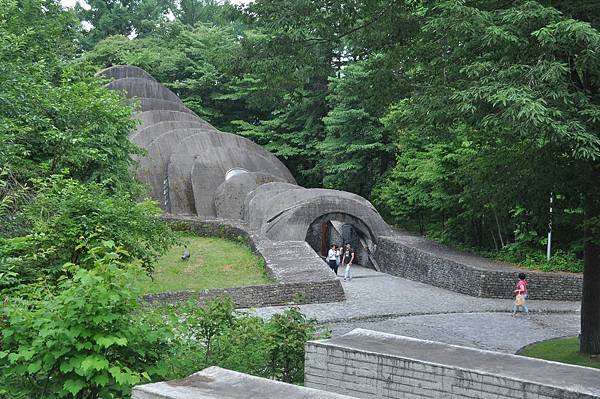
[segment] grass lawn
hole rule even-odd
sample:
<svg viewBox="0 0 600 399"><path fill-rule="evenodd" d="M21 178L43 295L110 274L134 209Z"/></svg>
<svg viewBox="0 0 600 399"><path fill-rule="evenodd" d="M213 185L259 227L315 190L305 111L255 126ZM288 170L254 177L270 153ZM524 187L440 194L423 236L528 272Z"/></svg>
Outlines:
<svg viewBox="0 0 600 399"><path fill-rule="evenodd" d="M571 337L567 338L563 338L550 340L535 344L527 348L521 355L559 362L588 367L600 368L600 360L592 359L587 355L578 354L579 346L579 337Z"/></svg>
<svg viewBox="0 0 600 399"><path fill-rule="evenodd" d="M191 255L189 260L184 261L180 258L184 251L183 245L174 247L161 257L155 266L152 282L149 278L143 285L144 293L156 293L170 291L192 290L196 291L211 288L223 288L252 285L270 284L272 280L267 276L262 258L254 254L247 245L237 242L214 237L199 237L186 233L182 233L181 238L183 244L187 244Z"/></svg>

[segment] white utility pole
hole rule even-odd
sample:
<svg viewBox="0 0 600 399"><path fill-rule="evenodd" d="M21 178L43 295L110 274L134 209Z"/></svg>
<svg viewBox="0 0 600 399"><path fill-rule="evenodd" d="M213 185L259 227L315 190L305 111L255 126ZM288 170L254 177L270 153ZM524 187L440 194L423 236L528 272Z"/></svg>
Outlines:
<svg viewBox="0 0 600 399"><path fill-rule="evenodd" d="M551 191L550 195L550 199L549 218L548 228L547 247L547 260L550 260L551 256L551 252L552 242L551 244L552 236L552 225L553 203L553 194Z"/></svg>

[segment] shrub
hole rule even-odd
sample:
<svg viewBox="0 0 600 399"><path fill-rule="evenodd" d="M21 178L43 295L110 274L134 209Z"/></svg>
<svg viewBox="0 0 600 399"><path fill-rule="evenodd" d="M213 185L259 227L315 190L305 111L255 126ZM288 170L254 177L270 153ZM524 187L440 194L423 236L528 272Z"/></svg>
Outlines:
<svg viewBox="0 0 600 399"><path fill-rule="evenodd" d="M95 263L85 256L88 252L102 243L110 240L127 249L121 254L131 261L140 260L147 271L151 271L156 259L175 242L175 237L168 226L158 218L162 211L148 200L137 204L126 192L109 193L98 184L85 184L59 176L37 182L38 192L36 198L24 208L20 221L25 225L30 226L30 233L22 237L0 238L0 273L9 270L18 274L17 283L28 283L41 276L56 278L61 274L63 263L70 262L88 268L92 268Z"/></svg>
<svg viewBox="0 0 600 399"><path fill-rule="evenodd" d="M87 270L71 264L66 266L73 278L61 278L56 291L42 281L17 295L7 299L1 313L0 381L6 395L12 398L50 397L55 398L107 398L128 396L132 386L163 374L155 366L168 349L168 343L172 335L154 312L139 312L137 280L142 272L139 266L124 264L121 260L124 254L120 248L109 243L96 252L95 268Z"/></svg>
<svg viewBox="0 0 600 399"><path fill-rule="evenodd" d="M182 378L208 366L218 366L258 376L294 383L302 383L304 367L304 344L309 340L325 336L318 327L315 320L309 320L296 308L291 308L266 321L259 317L244 313L236 312L230 300L214 300L201 307L192 302L172 308L172 320L178 342L176 348L160 367L168 371L165 378Z"/></svg>

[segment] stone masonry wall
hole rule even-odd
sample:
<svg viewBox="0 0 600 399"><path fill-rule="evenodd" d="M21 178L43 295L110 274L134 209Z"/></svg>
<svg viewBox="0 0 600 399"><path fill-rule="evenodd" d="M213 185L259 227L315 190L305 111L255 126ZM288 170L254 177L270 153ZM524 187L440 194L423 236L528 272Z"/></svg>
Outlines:
<svg viewBox="0 0 600 399"><path fill-rule="evenodd" d="M230 297L238 308L311 303L324 303L341 301L345 299L343 288L323 260L304 242L275 242L247 233L244 225L231 221L202 221L180 217L163 217L175 230L186 230L202 236L215 236L247 243L255 253L264 259L266 271L273 280L274 284L218 289L210 289L199 292L189 291L168 292L144 295L143 300L155 304L170 304L195 299L201 304L211 299Z"/></svg>
<svg viewBox="0 0 600 399"><path fill-rule="evenodd" d="M328 340L308 342L306 346L305 377L305 386L313 388L366 399L410 398L477 399L588 399L600 397L600 370L560 364L541 360L397 336L365 330L357 329L343 336Z"/></svg>
<svg viewBox="0 0 600 399"><path fill-rule="evenodd" d="M298 304L343 301L344 297L340 295L334 282L313 282L309 283L286 283L218 289L210 289L199 292L189 291L179 291L145 295L143 299L149 303L158 304L171 304L196 298L200 305L212 299L230 297L235 304L236 308L244 308Z"/></svg>
<svg viewBox="0 0 600 399"><path fill-rule="evenodd" d="M529 298L536 300L553 300L576 301L580 300L582 288L582 278L581 274L534 272L515 268L508 265L476 257L458 253L421 239L406 243L405 239L394 237L380 237L375 255L381 271L392 275L417 281L473 296L493 298L513 298L519 272L526 272L529 285Z"/></svg>

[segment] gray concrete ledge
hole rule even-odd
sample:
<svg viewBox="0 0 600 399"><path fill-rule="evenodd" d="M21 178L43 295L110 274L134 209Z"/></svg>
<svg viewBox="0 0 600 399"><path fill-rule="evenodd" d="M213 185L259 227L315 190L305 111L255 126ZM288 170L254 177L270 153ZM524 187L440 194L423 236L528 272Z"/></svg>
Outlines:
<svg viewBox="0 0 600 399"><path fill-rule="evenodd" d="M132 399L278 399L350 399L346 396L319 391L312 389L253 376L217 367L210 367L183 379L142 385L134 387L132 394Z"/></svg>
<svg viewBox="0 0 600 399"><path fill-rule="evenodd" d="M600 370L523 357L519 356L428 341L360 329L356 329L345 335L328 340L308 342L306 348L306 363L305 370L306 386L350 394L349 387L360 393L356 397L371 398L398 398L408 392L414 397L453 398L600 398Z"/></svg>

